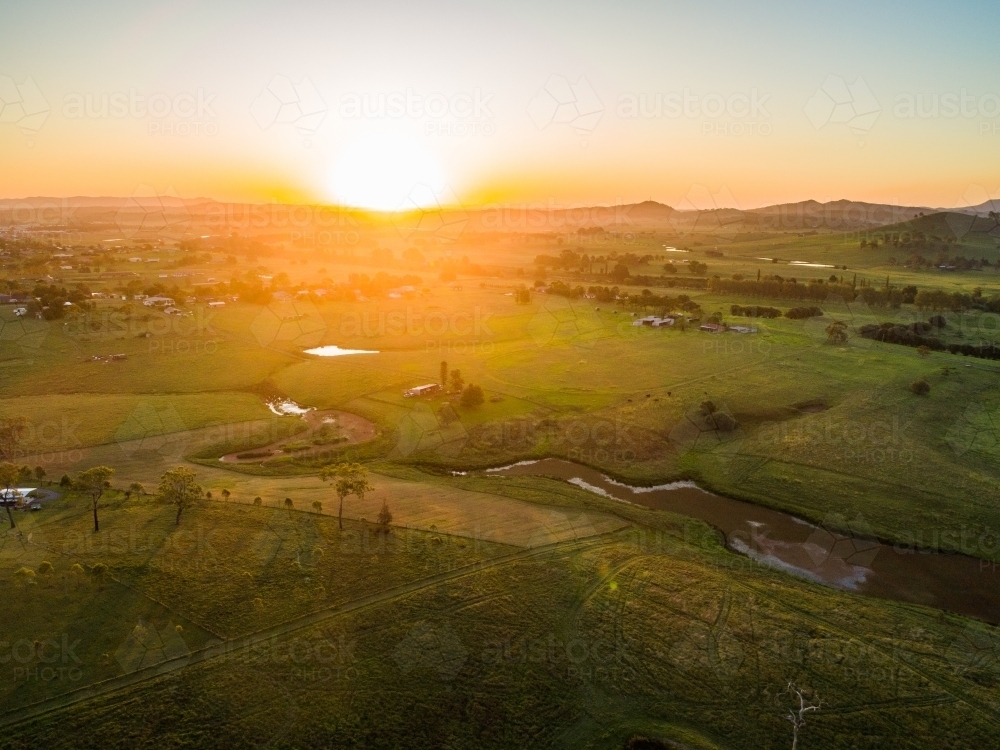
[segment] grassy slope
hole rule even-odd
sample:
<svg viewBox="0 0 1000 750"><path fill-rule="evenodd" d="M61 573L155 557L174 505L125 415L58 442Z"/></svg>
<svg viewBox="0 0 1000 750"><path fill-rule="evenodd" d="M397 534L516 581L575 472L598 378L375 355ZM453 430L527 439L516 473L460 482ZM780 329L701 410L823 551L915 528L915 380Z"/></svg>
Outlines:
<svg viewBox="0 0 1000 750"><path fill-rule="evenodd" d="M627 508L633 522L653 521L582 543L569 542L379 602L308 628L266 639L258 645L4 730L0 746L156 747L238 745L407 747L478 746L616 747L635 732L685 741L690 747L785 747L789 741L784 686L789 679L819 693L826 705L803 730L802 747L981 747L989 744L1000 714L1000 670L985 628L921 609L834 592L761 569L716 548L699 548L684 542L684 521L665 515ZM134 637L137 621L171 641L179 623L184 646L197 650L211 635L253 631L307 611L367 595L511 550L466 539L397 531L388 542L356 547L358 526L338 534L333 520L302 513L212 505L192 513L175 531L168 509L116 500L104 514L107 529L131 530L133 543L80 548L87 520L73 500L37 533L67 553L52 581L19 593L4 613L4 632L17 637L57 638L60 628L89 635L76 650L85 682L124 673L116 646ZM578 508L607 502L543 480L518 480L507 492ZM3 683L11 706L59 693L66 685L7 676ZM64 584L68 559L106 560L118 582ZM37 561L4 557L0 574L7 581L14 566Z"/></svg>

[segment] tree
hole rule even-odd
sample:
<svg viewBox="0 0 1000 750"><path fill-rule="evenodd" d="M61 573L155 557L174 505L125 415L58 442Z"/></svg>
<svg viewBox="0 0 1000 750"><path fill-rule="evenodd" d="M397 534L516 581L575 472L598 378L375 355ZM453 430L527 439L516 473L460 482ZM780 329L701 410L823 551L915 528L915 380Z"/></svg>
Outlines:
<svg viewBox="0 0 1000 750"><path fill-rule="evenodd" d="M339 500L338 523L339 529L343 529L342 519L344 499L354 493L362 502L366 493L374 488L368 481L368 473L366 468L360 464L344 462L336 465L324 467L319 474L323 482L332 482Z"/></svg>
<svg viewBox="0 0 1000 750"><path fill-rule="evenodd" d="M312 506L314 510L318 513L322 513L322 502L318 500L314 501L313 500Z"/></svg>
<svg viewBox="0 0 1000 750"><path fill-rule="evenodd" d="M485 400L483 392L480 386L469 384L463 392L460 401L460 406L467 408L475 408L483 404Z"/></svg>
<svg viewBox="0 0 1000 750"><path fill-rule="evenodd" d="M225 502L228 502L231 496L231 491L225 488L221 490L221 494Z"/></svg>
<svg viewBox="0 0 1000 750"><path fill-rule="evenodd" d="M61 478L59 483L60 487L68 489L72 486L72 481L68 474L64 474Z"/></svg>
<svg viewBox="0 0 1000 750"><path fill-rule="evenodd" d="M790 709L787 718L793 725L793 735L792 750L797 750L799 731L806 723L805 718L807 713L814 711L820 710L823 702L811 703L807 703L802 691L798 689L794 682L789 682L788 687L788 691L799 700L799 709Z"/></svg>
<svg viewBox="0 0 1000 750"><path fill-rule="evenodd" d="M103 586L107 575L108 569L106 564L98 562L90 568L90 572L92 577L99 585Z"/></svg>
<svg viewBox="0 0 1000 750"><path fill-rule="evenodd" d="M0 419L0 458L8 459L13 457L15 453L23 432L27 429L28 425L26 418L22 417L6 417Z"/></svg>
<svg viewBox="0 0 1000 750"><path fill-rule="evenodd" d="M284 507L290 512L292 511L293 507L293 502L290 497L286 497L283 502Z"/></svg>
<svg viewBox="0 0 1000 750"><path fill-rule="evenodd" d="M14 572L14 577L18 584L24 588L35 585L36 581L36 576L35 571L27 567L22 567Z"/></svg>
<svg viewBox="0 0 1000 750"><path fill-rule="evenodd" d="M196 477L193 471L185 467L177 467L164 473L158 487L158 495L162 501L174 505L177 509L175 524L179 525L183 510L195 504L202 496L202 489L195 481Z"/></svg>
<svg viewBox="0 0 1000 750"><path fill-rule="evenodd" d="M34 472L35 477L37 481L41 483L46 475L45 469L41 466L36 466Z"/></svg>
<svg viewBox="0 0 1000 750"><path fill-rule="evenodd" d="M17 483L18 469L13 463L5 462L0 465L0 491L2 491L2 503L7 512L11 529L17 528L12 512L12 508L15 504L18 496L17 489Z"/></svg>
<svg viewBox="0 0 1000 750"><path fill-rule="evenodd" d="M716 405L711 401L705 401L700 404L699 411L706 419L710 423L715 427L716 425L714 417L717 410Z"/></svg>
<svg viewBox="0 0 1000 750"><path fill-rule="evenodd" d="M39 565L37 573L42 576L44 580L48 581L49 577L54 573L54 567L51 562L47 561L42 561Z"/></svg>
<svg viewBox="0 0 1000 750"><path fill-rule="evenodd" d="M95 533L99 531L98 509L100 500L104 493L110 486L110 480L114 473L114 469L106 466L98 466L84 471L77 477L76 486L90 496L92 507Z"/></svg>
<svg viewBox="0 0 1000 750"><path fill-rule="evenodd" d="M138 482L132 482L126 491L126 497L136 496L137 497L145 494L145 490L142 484Z"/></svg>
<svg viewBox="0 0 1000 750"><path fill-rule="evenodd" d="M384 501L377 517L377 521L382 531L388 532L393 517L388 507L387 502Z"/></svg>
<svg viewBox="0 0 1000 750"><path fill-rule="evenodd" d="M256 496L253 501L253 505L256 506L261 506L262 504L262 499L260 496Z"/></svg>
<svg viewBox="0 0 1000 750"><path fill-rule="evenodd" d="M846 344L848 340L847 329L847 325L840 321L833 321L825 330L829 344L841 345Z"/></svg>
<svg viewBox="0 0 1000 750"><path fill-rule="evenodd" d="M451 390L454 392L461 392L464 386L464 382L460 370L456 369L451 371Z"/></svg>
<svg viewBox="0 0 1000 750"><path fill-rule="evenodd" d="M440 364L440 374L442 388L443 387L447 386L448 376L448 365L446 361L442 361Z"/></svg>

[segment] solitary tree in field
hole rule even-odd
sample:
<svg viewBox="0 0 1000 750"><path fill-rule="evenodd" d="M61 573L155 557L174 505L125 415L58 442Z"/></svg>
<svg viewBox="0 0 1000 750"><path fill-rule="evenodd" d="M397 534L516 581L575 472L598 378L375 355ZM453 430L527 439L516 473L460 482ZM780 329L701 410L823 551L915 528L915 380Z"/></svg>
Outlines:
<svg viewBox="0 0 1000 750"><path fill-rule="evenodd" d="M341 463L335 466L328 466L323 468L320 473L320 478L325 482L332 482L339 501L338 525L341 531L343 527L342 520L344 499L348 496L353 494L363 501L365 494L375 488L368 481L368 473L365 467L356 463Z"/></svg>
<svg viewBox="0 0 1000 750"><path fill-rule="evenodd" d="M177 508L176 525L179 525L183 510L195 504L202 496L202 489L195 481L196 477L193 471L185 467L177 467L164 473L158 487L158 495L162 501L172 504Z"/></svg>
<svg viewBox="0 0 1000 750"><path fill-rule="evenodd" d="M145 490L142 484L138 482L132 482L126 491L126 497L130 497L132 496L139 497L145 494Z"/></svg>
<svg viewBox="0 0 1000 750"><path fill-rule="evenodd" d="M388 507L387 502L383 502L382 506L377 517L377 521L381 530L388 533L393 517Z"/></svg>
<svg viewBox="0 0 1000 750"><path fill-rule="evenodd" d="M41 466L36 466L34 473L35 477L40 484L46 475L45 469Z"/></svg>
<svg viewBox="0 0 1000 750"><path fill-rule="evenodd" d="M95 533L99 531L98 507L105 490L109 488L111 478L114 474L114 469L106 466L97 466L82 472L77 478L75 485L90 496L92 508Z"/></svg>
<svg viewBox="0 0 1000 750"><path fill-rule="evenodd" d="M485 399L481 387L473 384L468 384L463 392L460 401L461 406L467 408L475 408L483 404Z"/></svg>
<svg viewBox="0 0 1000 750"><path fill-rule="evenodd" d="M842 345L848 342L847 325L840 321L833 321L825 330L829 343L837 345Z"/></svg>
<svg viewBox="0 0 1000 750"><path fill-rule="evenodd" d="M798 701L799 705L798 709L790 709L787 718L793 725L793 735L792 750L798 750L798 738L800 729L806 724L805 717L809 712L821 710L822 702L812 703L807 703L802 691L798 689L794 682L788 683L788 690Z"/></svg>
<svg viewBox="0 0 1000 750"><path fill-rule="evenodd" d="M221 494L223 497L224 501L228 502L230 498L231 494L231 493L228 489L224 488L223 490L222 488Z"/></svg>
<svg viewBox="0 0 1000 750"><path fill-rule="evenodd" d="M0 458L9 458L13 457L23 432L28 428L28 421L23 417L6 417L0 419Z"/></svg>
<svg viewBox="0 0 1000 750"><path fill-rule="evenodd" d="M0 465L0 492L2 492L2 502L6 510L10 524L11 529L16 528L14 517L12 513L12 507L16 501L16 490L18 474L18 469L13 463L5 462Z"/></svg>

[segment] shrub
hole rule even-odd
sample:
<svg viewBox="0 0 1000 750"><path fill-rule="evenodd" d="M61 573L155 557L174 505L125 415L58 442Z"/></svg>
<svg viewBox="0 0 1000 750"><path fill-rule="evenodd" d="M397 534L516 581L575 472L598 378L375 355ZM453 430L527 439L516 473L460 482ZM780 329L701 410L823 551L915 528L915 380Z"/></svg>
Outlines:
<svg viewBox="0 0 1000 750"><path fill-rule="evenodd" d="M261 506L262 504L262 497L258 496L254 498L253 503L254 506Z"/></svg>
<svg viewBox="0 0 1000 750"><path fill-rule="evenodd" d="M467 408L475 408L483 404L485 399L482 389L478 385L469 384L463 391L460 401L460 406Z"/></svg>
<svg viewBox="0 0 1000 750"><path fill-rule="evenodd" d="M377 517L377 521L382 530L388 531L393 518L386 502L384 501Z"/></svg>
<svg viewBox="0 0 1000 750"><path fill-rule="evenodd" d="M913 393L917 395L928 395L930 391L930 386L924 379L920 379L913 382L910 387Z"/></svg>
<svg viewBox="0 0 1000 750"><path fill-rule="evenodd" d="M820 317L823 315L823 311L819 307L813 306L809 306L807 307L798 307L792 308L785 312L785 317L791 319L803 319L813 317Z"/></svg>

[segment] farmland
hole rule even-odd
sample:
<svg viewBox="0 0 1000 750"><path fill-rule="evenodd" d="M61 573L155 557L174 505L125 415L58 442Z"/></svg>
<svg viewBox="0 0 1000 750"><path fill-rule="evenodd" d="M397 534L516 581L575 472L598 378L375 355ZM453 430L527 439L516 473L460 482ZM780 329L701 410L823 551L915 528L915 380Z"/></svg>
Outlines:
<svg viewBox="0 0 1000 750"><path fill-rule="evenodd" d="M6 708L1 746L131 747L157 740L170 746L220 741L230 745L409 747L478 746L619 747L638 734L694 748L784 747L788 745L789 682L807 688L823 705L803 730L802 747L980 747L988 744L1000 705L1000 662L994 626L929 607L870 598L805 581L732 552L701 521L618 501L545 477L490 477L487 468L543 457L565 458L639 487L688 480L714 492L778 510L835 532L858 528L892 545L962 553L980 559L981 586L994 586L1000 557L1000 423L996 361L875 341L858 333L872 322L911 325L940 315L942 341L980 344L997 338L1000 254L986 229L949 235L947 254L990 261L972 271L906 263L913 250L891 244L899 225L852 234L742 228L729 234L669 226L627 233L468 234L457 243L417 242L375 222L363 234L372 254L279 244L248 252L233 239L202 243L172 292L155 272L136 272L137 288L185 296L176 314L120 298L124 284L101 276L134 252L174 260L195 254L179 248L108 247L89 237L95 259L60 281L102 294L55 317L18 318L0 306L0 419L23 421L4 449L7 460L44 470L43 486L59 494L36 512L20 512L0 541L0 577L12 595L0 622L15 650L0 683ZM814 301L713 291L709 280L754 280L761 274L856 291L855 300L812 292ZM365 439L313 443L305 421L277 407L291 402L301 408L348 412L372 427ZM156 493L161 475L178 464L193 469L203 495L181 518ZM346 499L341 530L336 493L320 469L345 460L365 464L374 490ZM100 464L116 470L100 501L101 529L92 531L90 496L71 479ZM733 306L819 307L815 317L748 318L732 314ZM905 231L946 236L947 216L915 219ZM324 358L304 351L324 344L378 353ZM934 309L915 303L918 291L943 292L959 301ZM448 381L430 397L405 398L406 388L440 381L443 362ZM662 328L633 325L640 316L671 312L678 323ZM705 320L753 326L754 333L700 331ZM464 402L453 372L483 392L482 403ZM67 666L60 676L45 671L52 642ZM234 281L192 286L197 275ZM393 516L389 525L376 521L384 502Z"/></svg>

